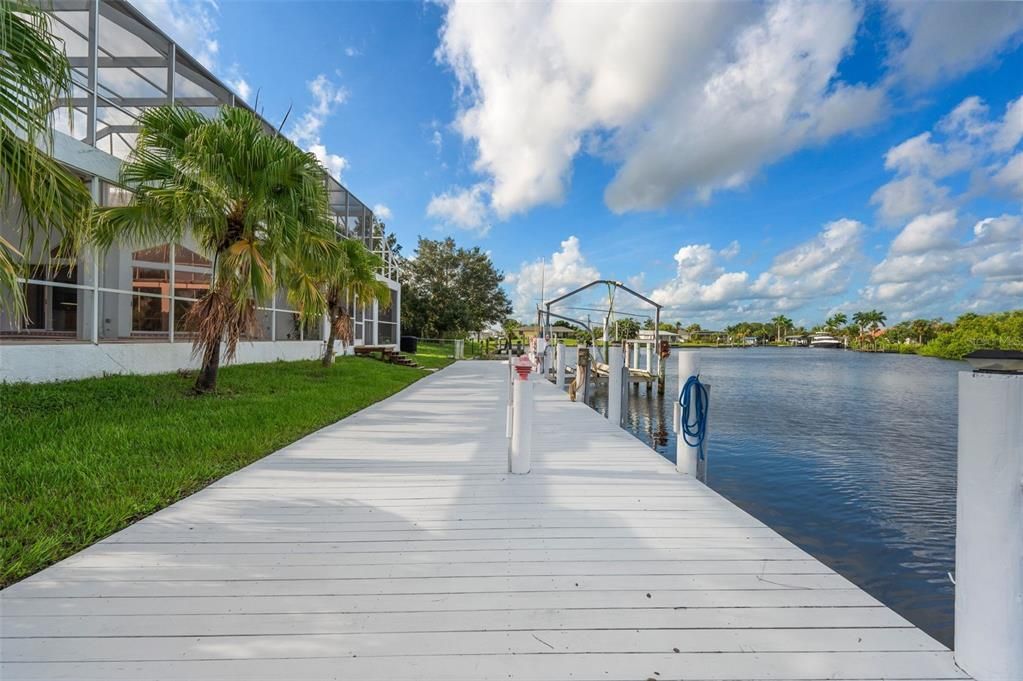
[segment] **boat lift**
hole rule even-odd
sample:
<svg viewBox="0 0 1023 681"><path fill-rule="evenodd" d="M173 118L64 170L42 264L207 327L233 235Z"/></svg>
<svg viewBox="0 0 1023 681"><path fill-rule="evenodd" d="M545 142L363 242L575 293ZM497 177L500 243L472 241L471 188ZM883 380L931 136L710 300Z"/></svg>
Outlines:
<svg viewBox="0 0 1023 681"><path fill-rule="evenodd" d="M657 383L659 395L664 393L664 369L660 348L660 317L661 305L618 281L601 278L544 303L544 308L537 310L538 328L543 330L542 336L549 341L553 341L551 323L552 318L572 322L586 330L597 353L590 365L597 376L607 376L608 368L607 348L610 341L611 330L615 321L615 295L619 288L654 309L654 339L630 339L625 342L625 365L628 369L631 382L647 384L649 390L651 383ZM571 318L551 311L553 307L598 285L606 285L608 289L608 304L606 309L598 308L594 310L603 313L602 334L602 343L598 345L593 327L589 322ZM627 312L616 312L622 316L638 316Z"/></svg>

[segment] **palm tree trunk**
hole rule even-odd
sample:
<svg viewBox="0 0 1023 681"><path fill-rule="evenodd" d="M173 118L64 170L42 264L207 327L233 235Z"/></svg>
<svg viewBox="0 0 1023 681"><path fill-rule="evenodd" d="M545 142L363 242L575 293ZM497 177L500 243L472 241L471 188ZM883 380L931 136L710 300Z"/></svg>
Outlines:
<svg viewBox="0 0 1023 681"><path fill-rule="evenodd" d="M203 364L196 381L194 389L197 393L205 393L214 392L216 388L220 359L220 342L218 340L207 347L203 355Z"/></svg>
<svg viewBox="0 0 1023 681"><path fill-rule="evenodd" d="M329 367L332 365L334 356L334 346L336 338L336 319L334 314L332 312L329 326L330 328L326 346L324 350L324 354L322 360L322 366Z"/></svg>

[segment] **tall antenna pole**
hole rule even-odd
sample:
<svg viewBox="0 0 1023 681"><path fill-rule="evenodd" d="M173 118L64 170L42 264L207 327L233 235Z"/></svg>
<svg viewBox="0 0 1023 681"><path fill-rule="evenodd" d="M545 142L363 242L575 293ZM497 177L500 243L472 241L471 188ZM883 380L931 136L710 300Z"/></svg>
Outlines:
<svg viewBox="0 0 1023 681"><path fill-rule="evenodd" d="M545 303L545 257L542 257L541 288L540 304ZM549 314L543 322L542 328L538 328L538 332L545 338L549 338L550 326ZM538 305L538 312L540 308L540 305Z"/></svg>

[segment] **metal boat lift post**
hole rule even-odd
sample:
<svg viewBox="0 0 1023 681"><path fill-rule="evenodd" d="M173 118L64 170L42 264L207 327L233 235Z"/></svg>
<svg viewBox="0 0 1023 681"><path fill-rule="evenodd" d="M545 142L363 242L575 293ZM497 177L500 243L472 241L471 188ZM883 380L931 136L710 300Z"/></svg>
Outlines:
<svg viewBox="0 0 1023 681"><path fill-rule="evenodd" d="M599 279L557 297L544 303L546 314L546 323L550 325L551 306L598 285L606 285L621 289L644 302L654 307L654 348L659 348L660 324L660 313L662 306L649 298L620 282L613 280ZM656 370L658 395L663 395L665 390L664 383L663 361L658 351ZM606 331L608 323L606 317L604 326ZM567 319L558 315L553 315L560 318Z"/></svg>

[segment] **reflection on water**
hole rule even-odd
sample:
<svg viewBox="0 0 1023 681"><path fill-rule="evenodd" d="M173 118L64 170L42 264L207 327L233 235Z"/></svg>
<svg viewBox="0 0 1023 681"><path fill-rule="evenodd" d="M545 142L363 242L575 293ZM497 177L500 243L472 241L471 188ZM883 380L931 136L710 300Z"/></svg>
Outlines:
<svg viewBox="0 0 1023 681"><path fill-rule="evenodd" d="M712 385L707 484L950 647L953 639L953 588L947 574L954 569L956 418L956 376L967 364L914 356L872 355L845 351L801 348L754 348L701 350L701 377ZM667 397L648 396L644 387L631 389L626 427L666 457L674 461L675 437L671 431L673 396L678 394L675 356L668 360ZM598 411L606 412L606 389L598 389L591 402Z"/></svg>

